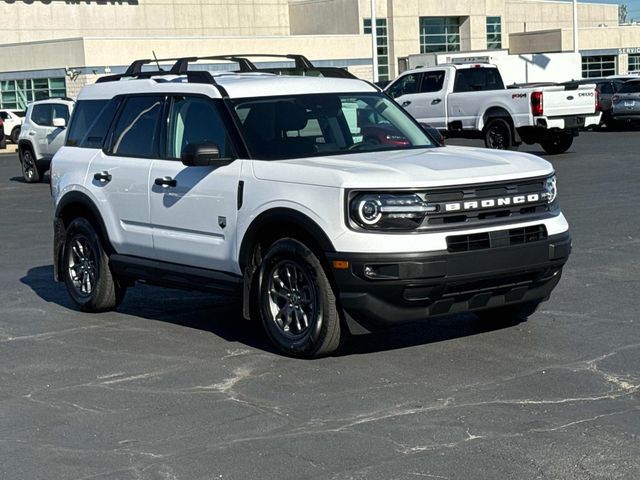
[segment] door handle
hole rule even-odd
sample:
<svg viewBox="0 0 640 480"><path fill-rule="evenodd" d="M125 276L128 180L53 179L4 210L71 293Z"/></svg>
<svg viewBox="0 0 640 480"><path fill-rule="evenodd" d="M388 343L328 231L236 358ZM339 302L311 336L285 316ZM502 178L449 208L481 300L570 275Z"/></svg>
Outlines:
<svg viewBox="0 0 640 480"><path fill-rule="evenodd" d="M436 105L442 102L442 99L434 99L431 103L432 105Z"/></svg>
<svg viewBox="0 0 640 480"><path fill-rule="evenodd" d="M28 135L32 136L36 135L36 132L34 131L30 131L29 130Z"/></svg>
<svg viewBox="0 0 640 480"><path fill-rule="evenodd" d="M403 101L401 105L403 107L409 106L412 102L407 100L408 101Z"/></svg>
<svg viewBox="0 0 640 480"><path fill-rule="evenodd" d="M156 186L162 186L163 188L174 187L177 185L177 181L169 176L167 176L160 178L156 178L154 182Z"/></svg>
<svg viewBox="0 0 640 480"><path fill-rule="evenodd" d="M94 174L94 180L104 183L108 183L112 179L112 175L107 171L103 171Z"/></svg>

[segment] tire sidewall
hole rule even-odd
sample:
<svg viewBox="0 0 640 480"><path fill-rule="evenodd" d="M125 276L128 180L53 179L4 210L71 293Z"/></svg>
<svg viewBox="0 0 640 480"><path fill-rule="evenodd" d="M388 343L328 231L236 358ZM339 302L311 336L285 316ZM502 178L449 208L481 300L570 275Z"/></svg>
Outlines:
<svg viewBox="0 0 640 480"><path fill-rule="evenodd" d="M305 356L312 355L326 333L325 313L328 309L327 292L323 290L327 283L323 278L322 266L313 253L298 241L291 239L281 239L271 246L264 258L260 267L259 274L258 290L259 294L258 301L259 310L264 329L271 340L284 352L296 356ZM265 300L269 295L269 276L274 266L283 260L294 261L309 277L312 282L317 300L317 313L308 331L299 338L291 338L285 335L274 322Z"/></svg>
<svg viewBox="0 0 640 480"><path fill-rule="evenodd" d="M27 183L36 183L40 181L40 174L35 157L30 149L25 149L20 156L23 178ZM25 167L25 157L29 157L33 166L33 176L31 177L27 176L27 171Z"/></svg>
<svg viewBox="0 0 640 480"><path fill-rule="evenodd" d="M19 136L21 129L20 127L14 127L10 134L10 138L13 143L16 144L18 143Z"/></svg>
<svg viewBox="0 0 640 480"><path fill-rule="evenodd" d="M96 304L103 272L103 263L104 253L98 236L92 225L85 218L75 218L67 228L61 261L60 270L66 287L74 302L82 309L90 309ZM91 293L85 296L78 293L69 274L68 264L71 253L71 246L73 239L80 235L86 238L93 253L94 260L96 271L96 277L95 284Z"/></svg>
<svg viewBox="0 0 640 480"><path fill-rule="evenodd" d="M511 148L513 141L513 135L511 127L509 123L505 120L501 118L496 118L489 121L485 128L485 132L484 136L485 146L491 149L498 149L490 145L489 139L491 130L499 126L504 129L505 141L503 150L507 150Z"/></svg>

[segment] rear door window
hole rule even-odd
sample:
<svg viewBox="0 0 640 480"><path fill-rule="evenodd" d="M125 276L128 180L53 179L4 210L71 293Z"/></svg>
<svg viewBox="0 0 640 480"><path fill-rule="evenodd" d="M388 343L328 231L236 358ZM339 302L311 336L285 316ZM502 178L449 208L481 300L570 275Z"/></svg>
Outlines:
<svg viewBox="0 0 640 480"><path fill-rule="evenodd" d="M444 85L445 71L434 71L430 72L424 72L422 80L420 87L420 92L424 93L428 93L437 92L441 91Z"/></svg>
<svg viewBox="0 0 640 480"><path fill-rule="evenodd" d="M161 113L164 105L164 97L158 96L135 96L127 98L115 125L111 139L110 153L114 155L150 158L158 158L158 142Z"/></svg>

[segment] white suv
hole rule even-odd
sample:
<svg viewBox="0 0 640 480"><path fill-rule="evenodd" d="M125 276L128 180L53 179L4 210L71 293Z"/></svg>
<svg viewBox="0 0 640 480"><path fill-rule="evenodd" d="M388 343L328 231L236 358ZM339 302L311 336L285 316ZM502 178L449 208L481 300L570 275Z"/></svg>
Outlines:
<svg viewBox="0 0 640 480"><path fill-rule="evenodd" d="M473 311L492 319L529 316L557 285L571 245L567 223L558 206L555 175L550 163L529 154L457 147L440 147L401 107L370 84L359 80L189 71L187 60L179 60L171 72L145 72L135 63L124 76L107 77L81 91L70 125L66 145L54 157L51 174L55 211L54 261L56 278L64 282L72 299L83 311L101 311L116 308L135 281L242 296L244 318L260 318L271 341L290 355L313 357L335 352L347 332L359 333L434 316Z"/></svg>
<svg viewBox="0 0 640 480"><path fill-rule="evenodd" d="M12 141L12 142L17 145L22 123L23 123L25 112L20 110L2 109L0 112L0 118L2 119L3 123L4 132L7 139Z"/></svg>
<svg viewBox="0 0 640 480"><path fill-rule="evenodd" d="M18 140L18 152L24 180L29 183L42 182L45 173L48 169L52 158L58 150L64 143L67 124L74 107L74 101L69 99L51 99L34 102L28 106Z"/></svg>

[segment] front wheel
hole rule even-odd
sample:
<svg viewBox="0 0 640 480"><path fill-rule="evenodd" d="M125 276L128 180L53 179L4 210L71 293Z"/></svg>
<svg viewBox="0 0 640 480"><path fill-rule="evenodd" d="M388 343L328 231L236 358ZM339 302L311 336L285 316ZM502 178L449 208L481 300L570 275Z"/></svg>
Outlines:
<svg viewBox="0 0 640 480"><path fill-rule="evenodd" d="M546 153L554 155L564 153L571 147L574 138L572 134L565 132L549 132L542 140L540 143Z"/></svg>
<svg viewBox="0 0 640 480"><path fill-rule="evenodd" d="M336 351L340 345L343 333L341 328L340 313L332 287L319 260L311 250L297 240L286 238L277 241L269 248L263 260L260 270L260 282L258 303L264 328L271 341L284 353L298 357L313 358L329 355Z"/></svg>
<svg viewBox="0 0 640 480"><path fill-rule="evenodd" d="M507 150L513 148L513 135L511 125L505 119L497 118L488 122L484 129L484 140L486 148Z"/></svg>
<svg viewBox="0 0 640 480"><path fill-rule="evenodd" d="M109 267L109 260L98 235L94 228L87 219L80 217L73 220L67 227L62 259L61 270L65 285L71 298L81 310L89 312L99 312L111 310L117 307L123 299L126 290L113 275Z"/></svg>

